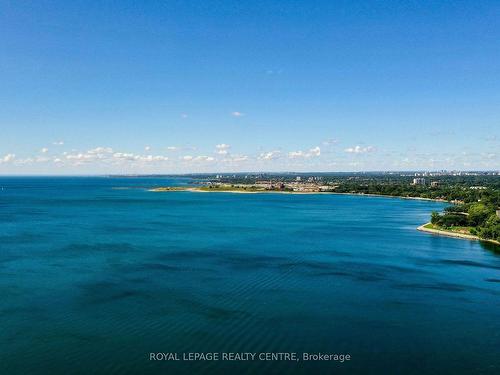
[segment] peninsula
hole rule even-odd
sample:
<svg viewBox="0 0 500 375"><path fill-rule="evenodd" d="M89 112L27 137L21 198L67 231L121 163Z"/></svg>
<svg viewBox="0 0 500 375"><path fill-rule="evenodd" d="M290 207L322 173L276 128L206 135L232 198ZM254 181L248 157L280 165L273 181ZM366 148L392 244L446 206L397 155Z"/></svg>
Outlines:
<svg viewBox="0 0 500 375"><path fill-rule="evenodd" d="M434 234L474 240L482 240L494 243L500 246L500 210L494 196L485 195L476 202L469 202L446 207L443 213L433 212L431 216L431 221L417 228L418 230Z"/></svg>
<svg viewBox="0 0 500 375"><path fill-rule="evenodd" d="M259 181L255 183L243 184L239 183L235 184L216 182L209 182L195 186L171 187L172 186L154 188L150 191L160 192L177 191L206 192L219 192L242 193L300 193L304 194L311 193L320 193L335 192L335 186L322 185L310 183L311 184L289 183L266 181Z"/></svg>

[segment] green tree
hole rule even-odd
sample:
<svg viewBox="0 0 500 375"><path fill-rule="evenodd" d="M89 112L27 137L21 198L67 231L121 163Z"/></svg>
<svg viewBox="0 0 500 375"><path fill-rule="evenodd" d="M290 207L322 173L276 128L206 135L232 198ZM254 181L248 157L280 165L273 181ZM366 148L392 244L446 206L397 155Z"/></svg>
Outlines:
<svg viewBox="0 0 500 375"><path fill-rule="evenodd" d="M468 211L468 217L469 223L473 226L482 226L491 214L491 210L485 205L481 203L476 203L471 205Z"/></svg>
<svg viewBox="0 0 500 375"><path fill-rule="evenodd" d="M500 240L500 219L495 215L497 214L493 214L489 216L489 217L486 221L483 226L479 228L479 234L481 238Z"/></svg>
<svg viewBox="0 0 500 375"><path fill-rule="evenodd" d="M446 214L440 217L440 225L446 227L459 226L463 226L467 225L467 218L465 215L457 214Z"/></svg>
<svg viewBox="0 0 500 375"><path fill-rule="evenodd" d="M440 216L438 212L434 211L433 211L431 215L431 223L435 225L438 225L440 221L441 216Z"/></svg>

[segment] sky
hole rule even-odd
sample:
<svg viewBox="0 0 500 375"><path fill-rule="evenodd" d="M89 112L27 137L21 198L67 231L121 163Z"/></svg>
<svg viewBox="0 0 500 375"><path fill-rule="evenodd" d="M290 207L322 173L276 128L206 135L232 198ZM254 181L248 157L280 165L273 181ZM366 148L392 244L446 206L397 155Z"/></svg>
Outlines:
<svg viewBox="0 0 500 375"><path fill-rule="evenodd" d="M500 170L500 1L335 1L331 0L247 1L44 1L0 0L0 174L67 174L309 171Z"/></svg>

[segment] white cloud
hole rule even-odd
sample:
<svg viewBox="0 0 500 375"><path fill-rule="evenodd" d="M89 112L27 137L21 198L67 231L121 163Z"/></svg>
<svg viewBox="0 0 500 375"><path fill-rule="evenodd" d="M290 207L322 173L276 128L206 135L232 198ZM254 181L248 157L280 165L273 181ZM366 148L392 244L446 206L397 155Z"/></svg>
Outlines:
<svg viewBox="0 0 500 375"><path fill-rule="evenodd" d="M6 154L3 158L0 158L0 163L7 163L13 161L15 158L15 154L9 153L10 154Z"/></svg>
<svg viewBox="0 0 500 375"><path fill-rule="evenodd" d="M305 157L305 153L302 151L291 151L293 152L289 152L288 157L293 159L294 158L298 158Z"/></svg>
<svg viewBox="0 0 500 375"><path fill-rule="evenodd" d="M211 156L202 155L198 156L187 155L180 157L180 159L186 162L210 162L215 161L215 158Z"/></svg>
<svg viewBox="0 0 500 375"><path fill-rule="evenodd" d="M208 161L208 162L210 161L214 161L215 159L214 157L208 156L198 156L194 158L194 161L205 161L203 162Z"/></svg>
<svg viewBox="0 0 500 375"><path fill-rule="evenodd" d="M62 141L55 141L51 144L55 145L60 146L64 145L64 142Z"/></svg>
<svg viewBox="0 0 500 375"><path fill-rule="evenodd" d="M36 162L41 163L47 162L51 160L49 157L43 156L37 156L35 159Z"/></svg>
<svg viewBox="0 0 500 375"><path fill-rule="evenodd" d="M63 153L63 155L67 161L74 165L81 165L87 163L94 162L108 164L121 164L125 162L141 163L162 162L169 160L168 156L158 155L143 155L131 153L118 152L114 152L112 148L108 147L97 147L84 153L80 152L71 154ZM58 158L58 162L62 162L62 160ZM56 162L55 158L53 162Z"/></svg>
<svg viewBox="0 0 500 375"><path fill-rule="evenodd" d="M46 153L50 150L49 149L45 147L40 150L42 153Z"/></svg>
<svg viewBox="0 0 500 375"><path fill-rule="evenodd" d="M85 162L93 160L97 158L97 154L79 153L77 154L68 154L66 155L66 159L76 161L82 162L85 161Z"/></svg>
<svg viewBox="0 0 500 375"><path fill-rule="evenodd" d="M167 149L169 151L178 151L179 149L179 147L175 146L168 146Z"/></svg>
<svg viewBox="0 0 500 375"><path fill-rule="evenodd" d="M215 146L217 154L224 155L228 154L228 151L230 147L230 145L226 144L219 144Z"/></svg>
<svg viewBox="0 0 500 375"><path fill-rule="evenodd" d="M167 161L168 159L168 157L159 155L135 155L135 160L143 162L150 162Z"/></svg>
<svg viewBox="0 0 500 375"><path fill-rule="evenodd" d="M15 162L16 165L27 165L31 164L35 162L35 159L31 158L26 158L24 159L16 159ZM1 160L0 158L0 162L1 164Z"/></svg>
<svg viewBox="0 0 500 375"><path fill-rule="evenodd" d="M319 157L321 154L321 150L319 146L317 146L313 148L306 152L302 151L303 150L289 152L287 156L291 159L304 158Z"/></svg>
<svg viewBox="0 0 500 375"><path fill-rule="evenodd" d="M113 149L109 147L98 147L89 150L85 153L77 153L75 158L75 154L73 154L73 159L86 161L99 160L109 159L113 153ZM71 153L70 155L66 155L66 159L68 156L72 156Z"/></svg>
<svg viewBox="0 0 500 375"><path fill-rule="evenodd" d="M245 114L241 112L237 111L233 111L231 114L232 116L237 117L243 117Z"/></svg>
<svg viewBox="0 0 500 375"><path fill-rule="evenodd" d="M118 152L113 154L113 158L116 160L121 161L125 161L148 162L156 162L167 161L170 159L166 156L160 155L142 155L130 153L122 153Z"/></svg>
<svg viewBox="0 0 500 375"><path fill-rule="evenodd" d="M113 154L113 158L115 159L124 160L133 160L135 159L135 155L131 153L125 153L117 152Z"/></svg>
<svg viewBox="0 0 500 375"><path fill-rule="evenodd" d="M87 151L88 154L98 154L96 155L103 154L109 154L113 153L113 149L109 147L97 147L93 149Z"/></svg>
<svg viewBox="0 0 500 375"><path fill-rule="evenodd" d="M150 146L146 146L144 147L145 151L150 151L151 149L151 147Z"/></svg>
<svg viewBox="0 0 500 375"><path fill-rule="evenodd" d="M249 157L245 155L229 155L223 159L222 158L222 162L229 163L234 163L243 162L249 160Z"/></svg>
<svg viewBox="0 0 500 375"><path fill-rule="evenodd" d="M186 119L184 118L188 118L188 114L184 113L182 113L181 116L181 118Z"/></svg>
<svg viewBox="0 0 500 375"><path fill-rule="evenodd" d="M346 148L344 151L348 153L352 153L356 154L367 153L375 151L375 148L372 146L368 146L364 147L359 145L355 145L357 146Z"/></svg>
<svg viewBox="0 0 500 375"><path fill-rule="evenodd" d="M275 151L265 152L260 154L258 158L260 160L272 160L276 159L280 157L281 152L277 150L273 150Z"/></svg>
<svg viewBox="0 0 500 375"><path fill-rule="evenodd" d="M48 156L47 152L42 149L39 155L22 159L15 158L15 154L8 154L0 158L0 163L12 162L16 165L29 165L35 163L43 163L52 162L61 166L99 165L103 166L130 164L130 166L139 166L144 163L151 164L165 162L169 160L168 156L147 154L146 155L122 152L116 152L110 147L97 147L86 151L73 150L70 152L62 152L52 157Z"/></svg>
<svg viewBox="0 0 500 375"><path fill-rule="evenodd" d="M317 146L309 150L309 154L314 157L319 157L321 153L321 150L319 146Z"/></svg>

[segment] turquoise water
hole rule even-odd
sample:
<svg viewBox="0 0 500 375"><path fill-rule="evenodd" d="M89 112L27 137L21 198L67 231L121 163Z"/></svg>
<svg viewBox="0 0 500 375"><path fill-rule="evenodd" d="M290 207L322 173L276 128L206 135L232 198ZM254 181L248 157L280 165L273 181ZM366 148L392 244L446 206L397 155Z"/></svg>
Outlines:
<svg viewBox="0 0 500 375"><path fill-rule="evenodd" d="M305 373L392 374L500 374L500 255L491 247L476 242L428 235L415 230L435 210L443 209L442 203L385 198L330 195L241 194L172 192L164 193L147 192L146 187L170 184L186 184L189 180L125 178L0 178L0 374L128 374L187 373L208 374ZM298 352L349 353L352 359L348 362L259 361L245 362L149 362L149 352Z"/></svg>

